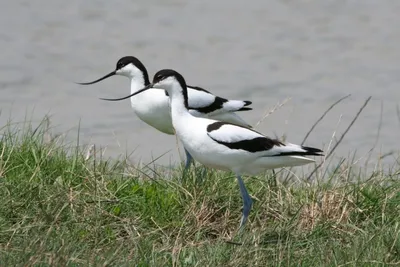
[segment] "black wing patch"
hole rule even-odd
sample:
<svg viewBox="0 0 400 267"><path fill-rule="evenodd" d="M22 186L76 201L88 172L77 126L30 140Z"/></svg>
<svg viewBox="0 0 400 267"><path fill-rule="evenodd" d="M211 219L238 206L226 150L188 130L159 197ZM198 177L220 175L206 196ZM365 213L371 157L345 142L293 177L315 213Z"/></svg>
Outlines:
<svg viewBox="0 0 400 267"><path fill-rule="evenodd" d="M224 125L228 125L230 124L225 122L219 121L216 122L211 124L210 123L207 127L207 132L209 133L213 131L217 130L223 126Z"/></svg>
<svg viewBox="0 0 400 267"><path fill-rule="evenodd" d="M204 114L210 113L214 111L222 108L224 103L225 103L229 100L216 96L214 102L209 105L204 107L200 107L194 108L196 110L202 113L206 113Z"/></svg>
<svg viewBox="0 0 400 267"><path fill-rule="evenodd" d="M214 141L231 149L239 149L254 153L255 152L265 151L270 149L275 146L280 146L285 145L276 139L272 139L265 137L257 137L252 139L237 141L239 142L225 142L213 139L211 136L209 137L214 140ZM216 130L220 129L224 125L232 125L244 128L251 131L259 133L255 131L242 126L237 125L218 121L207 126L207 132L209 133Z"/></svg>
<svg viewBox="0 0 400 267"><path fill-rule="evenodd" d="M238 149L247 151L252 153L270 150L274 147L279 147L286 145L276 139L271 139L267 137L263 136L252 138L254 139L243 140L235 142L226 142L214 139L209 135L212 140L231 149ZM272 155L265 156L268 157L291 156L323 156L323 151L320 149L311 147L301 146L304 151L292 151L282 152ZM262 135L262 134L252 129L247 128L242 126L224 122L219 121L208 125L207 128L207 132L210 133L219 129L225 125L235 125L233 126L244 128L248 130Z"/></svg>
<svg viewBox="0 0 400 267"><path fill-rule="evenodd" d="M197 108L192 108L202 113L206 113L204 114L210 113L214 111L222 108L224 103L228 102L230 100L217 96L215 96L215 98L214 102L210 105L205 107ZM245 111L252 110L252 108L248 107L245 106L247 106L251 105L253 103L250 101L244 101L244 107L243 107L236 111ZM187 85L187 88L193 89L199 91L200 91L213 95L212 93L198 86L193 86ZM167 91L166 94L168 96Z"/></svg>
<svg viewBox="0 0 400 267"><path fill-rule="evenodd" d="M217 96L215 96L215 98L214 102L209 105L204 107L201 107L191 108L197 110L198 112L206 114L210 113L214 111L222 108L224 103L228 102L228 100ZM210 92L200 87L196 86L187 86L188 88L207 93L213 95Z"/></svg>
<svg viewBox="0 0 400 267"><path fill-rule="evenodd" d="M268 150L274 147L275 146L279 146L284 145L279 141L274 139L270 139L265 137L259 137L252 139L248 140L244 140L232 143L218 141L213 139L214 141L231 149L238 149L243 150L254 153L255 152L259 152Z"/></svg>
<svg viewBox="0 0 400 267"><path fill-rule="evenodd" d="M325 156L322 154L323 152L321 149L310 147L301 146L301 148L305 150L304 152L297 151L289 152L282 152L272 156Z"/></svg>

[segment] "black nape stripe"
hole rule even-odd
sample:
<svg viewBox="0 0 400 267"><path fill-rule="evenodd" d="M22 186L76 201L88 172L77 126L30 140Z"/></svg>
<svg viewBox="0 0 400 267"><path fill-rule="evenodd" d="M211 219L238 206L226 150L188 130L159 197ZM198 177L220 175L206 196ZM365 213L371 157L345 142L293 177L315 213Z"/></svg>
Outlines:
<svg viewBox="0 0 400 267"><path fill-rule="evenodd" d="M144 79L145 85L148 85L150 83L148 74L147 70L141 61L135 57L131 56L125 56L118 60L117 64L116 65L116 70L120 69L127 65L132 63L135 66L143 73L143 77Z"/></svg>
<svg viewBox="0 0 400 267"><path fill-rule="evenodd" d="M185 80L182 75L174 70L170 69L162 69L155 74L153 78L153 83L156 83L160 81L169 77L175 77L175 78L178 82L180 85L182 89L182 93L184 100L184 104L185 108L189 109L188 104L187 86ZM166 91L165 90L166 95L168 95Z"/></svg>

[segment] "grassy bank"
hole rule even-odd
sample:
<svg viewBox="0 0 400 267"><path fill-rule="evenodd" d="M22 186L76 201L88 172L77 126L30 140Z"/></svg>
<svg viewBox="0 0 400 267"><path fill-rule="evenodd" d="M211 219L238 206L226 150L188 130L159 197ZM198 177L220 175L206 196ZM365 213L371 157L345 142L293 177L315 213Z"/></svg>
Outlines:
<svg viewBox="0 0 400 267"><path fill-rule="evenodd" d="M368 176L350 168L351 164L345 161L339 167L331 166L324 170L324 182L307 183L299 170L297 177L287 177L288 172L278 172L276 180L270 171L262 176L244 179L254 202L247 227L243 233L237 234L242 204L236 181L232 174L210 170L205 174L201 166L192 169L183 182L181 169L172 170L137 168L123 161L106 161L73 146L67 146L61 140L48 138L44 128L34 129L25 128L23 133L7 128L2 130L0 145L0 266L48 266L86 266L90 265L123 266L367 266L383 266L400 264L400 195L399 166L394 166L391 171L377 172Z"/></svg>

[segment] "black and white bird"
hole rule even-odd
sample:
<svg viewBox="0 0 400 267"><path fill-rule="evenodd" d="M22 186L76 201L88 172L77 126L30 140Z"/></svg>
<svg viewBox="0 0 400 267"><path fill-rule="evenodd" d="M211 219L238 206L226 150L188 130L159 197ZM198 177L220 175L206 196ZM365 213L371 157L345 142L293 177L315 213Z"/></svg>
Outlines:
<svg viewBox="0 0 400 267"><path fill-rule="evenodd" d="M202 88L195 86L187 86L188 104L189 113L197 117L205 117L236 124L246 127L252 127L234 112L251 110L253 108L247 107L252 104L252 101L230 100L217 96ZM131 106L138 117L147 124L166 134L172 135L175 134L172 124L170 113L170 109L168 96L166 92L158 89L150 89L141 94L131 98ZM121 75L129 78L131 82L131 92L132 94L150 84L148 73L144 65L136 57L130 56L126 56L118 60L116 65L116 69L103 77L91 82L81 83L77 83L83 85L88 85L96 83L115 75ZM192 158L185 147L186 161L185 169L189 167Z"/></svg>
<svg viewBox="0 0 400 267"><path fill-rule="evenodd" d="M322 156L323 151L317 148L302 146L288 143L284 144L278 140L269 138L260 133L248 128L242 126L207 118L201 118L193 116L189 111L188 94L184 78L174 70L164 69L156 73L152 83L126 97L115 99L103 99L106 100L122 100L155 88L166 90L171 100L171 109L172 123L175 130L176 134L185 147L195 160L206 166L218 169L231 171L235 173L237 178L243 202L243 212L240 227L244 226L247 220L252 205L252 201L241 177L242 174L246 174L255 175L267 169L273 169L283 167L298 166L314 162L314 160L304 156Z"/></svg>

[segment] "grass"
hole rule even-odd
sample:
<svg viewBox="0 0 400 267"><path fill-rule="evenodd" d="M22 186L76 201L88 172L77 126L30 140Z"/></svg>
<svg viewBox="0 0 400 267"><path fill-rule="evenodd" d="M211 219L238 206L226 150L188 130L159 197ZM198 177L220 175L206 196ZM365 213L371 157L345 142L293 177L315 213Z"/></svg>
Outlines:
<svg viewBox="0 0 400 267"><path fill-rule="evenodd" d="M89 155L81 148L67 144L59 138L49 138L43 125L37 128L25 127L23 131L8 126L1 131L0 150L0 266L364 266L400 265L400 182L398 178L400 167L394 165L391 171L376 171L369 175L355 170L350 161L342 161L340 165L330 165L315 173L313 183L306 182L305 175L293 176L284 171L278 172L275 178L271 171L256 177L247 177L245 181L254 203L247 226L243 232L237 233L241 212L241 200L236 180L232 174L208 169L206 173L198 163L182 181L182 169L138 168L124 160L104 160L94 152Z"/></svg>

